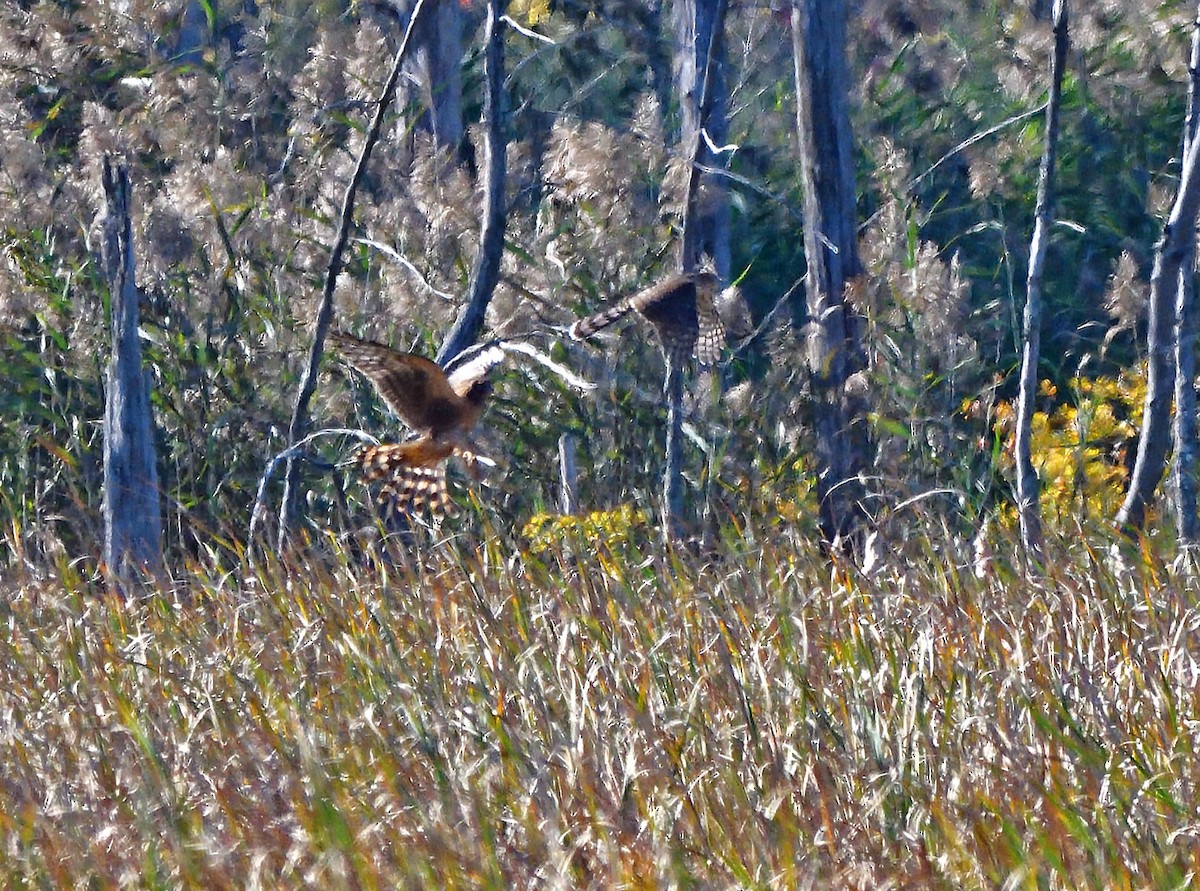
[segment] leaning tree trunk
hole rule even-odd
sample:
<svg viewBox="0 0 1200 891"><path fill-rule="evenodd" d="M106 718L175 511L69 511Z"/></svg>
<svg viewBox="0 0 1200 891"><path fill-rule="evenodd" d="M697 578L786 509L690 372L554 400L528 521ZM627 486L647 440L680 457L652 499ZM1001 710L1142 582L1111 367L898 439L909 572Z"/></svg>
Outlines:
<svg viewBox="0 0 1200 891"><path fill-rule="evenodd" d="M130 212L130 183L125 166L114 169L108 157L104 158L103 181L106 203L103 221L102 252L110 293L111 341L112 354L106 377L106 403L104 421L104 563L111 577L118 582L130 582L138 572L156 573L162 566L162 523L148 382L144 374L138 332L138 292L135 281L135 263Z"/></svg>
<svg viewBox="0 0 1200 891"><path fill-rule="evenodd" d="M1034 227L1031 243L1024 316L1022 361L1019 386L1016 449L1018 512L1022 543L1027 559L1039 567L1042 561L1042 531L1039 498L1039 481L1032 462L1031 445L1032 418L1037 389L1042 301L1042 285L1048 236L1053 214L1056 147L1059 125L1063 73L1068 45L1068 18L1065 0L1056 0L1054 11L1054 49L1051 61L1051 85L1047 109L1044 147L1040 168Z"/></svg>
<svg viewBox="0 0 1200 891"><path fill-rule="evenodd" d="M693 271L701 256L711 256L721 281L728 281L730 268L730 210L727 184L721 176L703 172L704 168L716 168L718 161L702 134L707 134L714 145L724 144L728 132L727 111L728 103L724 25L727 0L680 0L676 4L676 24L678 47L676 78L682 118L681 144L692 159L684 227L682 266L684 271Z"/></svg>
<svg viewBox="0 0 1200 891"><path fill-rule="evenodd" d="M1196 455L1197 447L1197 410L1195 384L1195 340L1198 328L1198 309L1195 297L1195 239L1193 235L1181 264L1179 290L1176 306L1175 358L1176 362L1175 395L1176 408L1173 435L1175 453L1173 474L1174 494L1173 498L1179 542L1183 547L1194 547L1200 540L1200 520L1197 509ZM1185 157L1196 138L1200 115L1197 105L1200 92L1200 8L1193 26L1187 113L1183 146Z"/></svg>
<svg viewBox="0 0 1200 891"><path fill-rule="evenodd" d="M432 0L417 0L393 64L392 70L377 101L374 115L355 169L344 193L337 232L331 251L316 319L312 345L289 425L289 448L294 448L305 436L309 422L308 406L314 392L325 339L333 314L333 299L337 278L343 266L343 254L353 226L353 211L358 188L364 176L371 153L380 136L383 122L394 95L415 28ZM297 458L288 458L279 517L279 551L285 551L297 520L299 496L299 463Z"/></svg>
<svg viewBox="0 0 1200 891"><path fill-rule="evenodd" d="M821 529L826 543L853 547L865 514L862 502L867 448L865 405L850 377L863 367L859 317L845 301L846 283L861 272L856 233L854 168L848 103L849 79L845 52L846 0L791 0L801 178L803 194L808 324L807 363L812 383L815 414L817 481Z"/></svg>
<svg viewBox="0 0 1200 891"><path fill-rule="evenodd" d="M1149 302L1147 391L1143 408L1142 428L1134 467L1125 499L1116 517L1117 524L1130 534L1142 530L1145 520L1146 509L1163 474L1171 433L1170 413L1174 386L1174 347L1172 334L1181 273L1184 263L1194 249L1197 216L1200 209L1200 140L1193 140L1184 155L1178 192L1156 249L1151 281Z"/></svg>
<svg viewBox="0 0 1200 891"><path fill-rule="evenodd" d="M486 90L484 100L486 171L486 180L480 246L471 275L467 301L438 353L437 361L444 366L476 340L483 327L487 309L498 282L503 251L506 220L505 195L506 165L506 146L503 95L504 73L504 38L503 7L501 0L488 0L485 69Z"/></svg>
<svg viewBox="0 0 1200 891"><path fill-rule="evenodd" d="M634 11L636 26L635 46L641 43L645 54L651 90L658 103L658 120L664 140L664 148L669 147L669 130L665 125L666 116L671 104L672 92L672 65L669 46L664 39L662 25L664 0L649 0L644 7L637 7Z"/></svg>

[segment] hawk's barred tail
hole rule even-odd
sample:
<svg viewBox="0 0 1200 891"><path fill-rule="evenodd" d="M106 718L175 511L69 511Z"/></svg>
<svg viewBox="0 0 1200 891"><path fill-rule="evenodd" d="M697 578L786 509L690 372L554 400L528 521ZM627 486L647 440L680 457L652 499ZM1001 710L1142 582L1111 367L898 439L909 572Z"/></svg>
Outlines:
<svg viewBox="0 0 1200 891"><path fill-rule="evenodd" d="M446 460L455 449L451 444L420 440L412 443L375 445L362 448L356 458L363 469L364 482L385 481L376 498L382 513L393 511L409 515L427 510L436 516L442 516L450 511L451 506L446 479Z"/></svg>
<svg viewBox="0 0 1200 891"><path fill-rule="evenodd" d="M697 358L702 366L710 367L715 365L719 362L726 337L725 329L719 317L715 312L701 314L699 336L695 350Z"/></svg>
<svg viewBox="0 0 1200 891"><path fill-rule="evenodd" d="M633 307L630 298L625 298L609 308L584 319L574 322L569 331L571 337L577 340L585 339L614 323L631 311Z"/></svg>
<svg viewBox="0 0 1200 891"><path fill-rule="evenodd" d="M453 506L449 495L446 477L446 465L442 463L432 467L421 467L407 466L399 467L381 489L377 497L377 502L382 512L394 510L403 514L411 515L427 511L436 517L441 517L453 512Z"/></svg>

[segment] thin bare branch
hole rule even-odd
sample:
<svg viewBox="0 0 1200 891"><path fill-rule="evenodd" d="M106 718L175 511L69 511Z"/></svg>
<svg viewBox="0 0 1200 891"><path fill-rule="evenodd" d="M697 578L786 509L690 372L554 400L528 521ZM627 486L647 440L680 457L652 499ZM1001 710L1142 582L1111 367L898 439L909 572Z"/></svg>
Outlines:
<svg viewBox="0 0 1200 891"><path fill-rule="evenodd" d="M297 443L304 437L308 422L308 406L314 392L325 339L332 318L334 293L338 275L343 267L343 254L352 229L355 199L373 149L379 139L386 113L391 104L412 39L415 25L427 6L426 0L417 0L388 78L377 102L375 113L353 174L347 186L342 204L338 230L331 251L307 366L304 373L289 426L288 437L290 443ZM285 549L295 523L299 494L299 464L293 459L289 459L285 476L284 490L279 517L279 550Z"/></svg>
<svg viewBox="0 0 1200 891"><path fill-rule="evenodd" d="M1188 253L1181 262L1178 298L1176 304L1175 358L1176 362L1175 394L1176 410L1174 417L1173 438L1175 453L1172 479L1174 491L1173 503L1179 544L1185 548L1194 548L1200 541L1200 520L1198 516L1196 468L1197 458L1197 402L1195 386L1195 340L1200 321L1195 292L1195 238L1193 234ZM1193 29L1189 74L1188 108L1183 145L1185 157L1196 138L1200 115L1200 8Z"/></svg>

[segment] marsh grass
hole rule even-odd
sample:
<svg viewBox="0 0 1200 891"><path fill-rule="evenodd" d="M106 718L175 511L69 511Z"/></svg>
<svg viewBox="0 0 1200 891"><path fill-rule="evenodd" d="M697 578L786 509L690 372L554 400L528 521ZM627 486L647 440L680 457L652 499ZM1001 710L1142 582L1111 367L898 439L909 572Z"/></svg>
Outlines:
<svg viewBox="0 0 1200 891"><path fill-rule="evenodd" d="M826 564L811 545L785 534L753 545L731 535L711 562L627 542L615 551L565 541L535 556L502 536L443 542L414 557L263 564L248 577L209 562L141 600L122 602L65 567L45 578L13 577L5 585L0 660L0 883L5 887L385 888L657 887L1067 888L1186 887L1196 866L1200 647L1195 576L1146 552L1114 558L1091 531L1053 542L1049 573L1036 582L999 560L975 573L968 548L944 537L912 536L869 577ZM1013 540L1001 537L992 552L1015 553Z"/></svg>

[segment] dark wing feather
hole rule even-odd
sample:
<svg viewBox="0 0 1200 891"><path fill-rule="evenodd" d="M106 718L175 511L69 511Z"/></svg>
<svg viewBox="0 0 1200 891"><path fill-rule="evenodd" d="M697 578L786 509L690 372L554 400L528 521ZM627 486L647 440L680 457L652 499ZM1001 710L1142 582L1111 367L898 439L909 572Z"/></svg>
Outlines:
<svg viewBox="0 0 1200 891"><path fill-rule="evenodd" d="M711 365L717 360L724 338L723 328L713 308L712 297L716 282L715 276L705 273L695 275L683 274L672 275L653 285L619 301L601 312L576 322L569 331L573 338L583 339L612 324L634 309L652 324L662 344L665 353L675 361L684 362L695 353L703 364Z"/></svg>
<svg viewBox="0 0 1200 891"><path fill-rule="evenodd" d="M344 358L370 381L387 404L409 427L421 432L453 426L454 419L462 410L462 400L452 387L443 370L434 362L422 356L399 352L381 344L334 332L329 338Z"/></svg>

